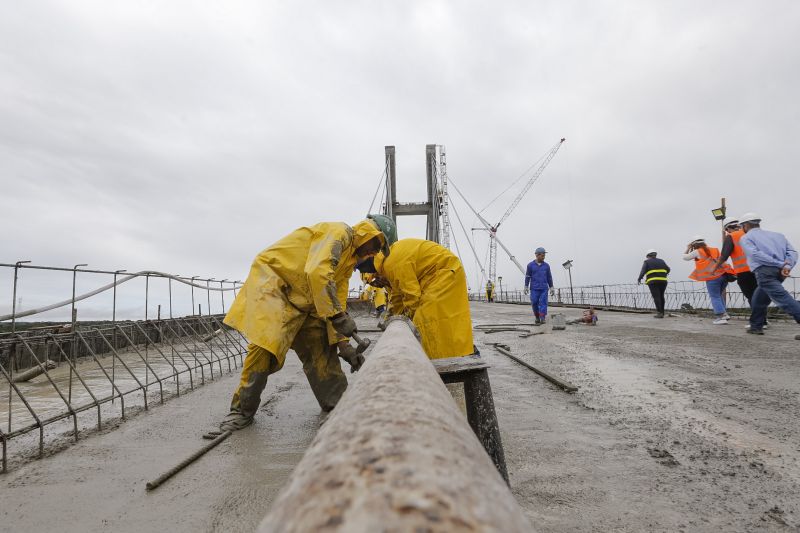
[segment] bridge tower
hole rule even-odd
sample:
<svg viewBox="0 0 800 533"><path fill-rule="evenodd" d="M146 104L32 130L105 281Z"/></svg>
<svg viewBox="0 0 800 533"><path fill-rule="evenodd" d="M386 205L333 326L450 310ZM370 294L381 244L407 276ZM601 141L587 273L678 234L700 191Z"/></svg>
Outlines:
<svg viewBox="0 0 800 533"><path fill-rule="evenodd" d="M426 239L436 242L449 248L450 234L448 210L446 160L444 146L429 143L426 147L426 167L427 201L423 202L401 202L397 201L396 184L396 173L395 146L385 146L385 156L387 181L386 194L383 211L396 222L398 216L426 216Z"/></svg>

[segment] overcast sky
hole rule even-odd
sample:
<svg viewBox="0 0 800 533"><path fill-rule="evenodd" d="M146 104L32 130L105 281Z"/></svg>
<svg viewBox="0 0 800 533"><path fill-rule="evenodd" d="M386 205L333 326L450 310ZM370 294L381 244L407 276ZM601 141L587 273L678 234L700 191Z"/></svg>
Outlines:
<svg viewBox="0 0 800 533"><path fill-rule="evenodd" d="M679 259L687 241L697 233L718 241L719 227L708 212L725 196L732 213L761 212L765 227L783 232L800 246L800 149L800 45L800 3L795 1L451 2L89 1L52 2L3 0L0 33L0 263L30 258L35 264L65 266L83 262L100 269L156 270L243 280L256 253L295 228L325 220L356 222L365 215L384 166L384 145L396 145L400 201L425 199L425 144L445 144L450 176L476 205L483 205L512 182L562 136L568 141L498 234L524 265L538 245L547 247L558 285L566 283L561 261L574 258L576 284L634 282L646 249L653 247L674 267L673 280L685 279L691 268ZM523 285L519 271L501 254L497 271L511 287ZM400 219L400 237L424 237L423 221ZM498 219L514 197L509 193L487 210L488 219ZM459 201L458 210L469 228L478 223ZM479 254L486 255L486 236L475 235ZM475 286L475 260L463 258ZM462 253L468 253L465 237L457 230Z"/></svg>

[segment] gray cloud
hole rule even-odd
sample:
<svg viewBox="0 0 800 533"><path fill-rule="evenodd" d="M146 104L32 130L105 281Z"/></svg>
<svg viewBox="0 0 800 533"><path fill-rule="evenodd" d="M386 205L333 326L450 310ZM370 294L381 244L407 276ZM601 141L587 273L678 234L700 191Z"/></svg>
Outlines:
<svg viewBox="0 0 800 533"><path fill-rule="evenodd" d="M450 175L476 205L493 197L564 135L568 142L501 231L500 236L524 263L538 244L548 247L552 264L573 258L577 283L626 282L635 279L645 249L656 246L682 279L690 269L678 259L688 236L719 233L708 211L725 195L733 213L760 210L767 226L784 232L800 246L798 163L800 49L795 45L800 6L790 1L757 5L751 2L508 2L497 4L450 2L325 2L127 3L8 2L0 19L0 202L5 231L0 234L0 263L32 258L38 264L70 265L84 261L98 268L152 269L232 278L244 278L253 255L295 227L323 220L358 221L367 209L383 167L383 145L397 145L400 200L424 199L424 144L446 144ZM522 276L501 256L498 272L519 287ZM401 235L421 236L422 222L401 220ZM474 262L458 229L462 254L474 286ZM508 194L486 212L496 220L512 200ZM466 225L477 223L456 199ZM486 238L475 235L483 255Z"/></svg>

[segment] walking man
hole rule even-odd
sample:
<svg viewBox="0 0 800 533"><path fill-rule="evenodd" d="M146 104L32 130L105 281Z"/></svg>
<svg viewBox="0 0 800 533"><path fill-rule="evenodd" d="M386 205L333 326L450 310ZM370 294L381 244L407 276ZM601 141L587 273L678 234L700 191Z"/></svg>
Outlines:
<svg viewBox="0 0 800 533"><path fill-rule="evenodd" d="M738 284L749 305L752 307L751 300L757 285L755 274L750 270L745 253L740 244L740 240L745 234L737 219L728 217L723 223L726 234L724 238L720 256L717 262L717 267L719 267L730 258L732 265L734 274L736 275Z"/></svg>
<svg viewBox="0 0 800 533"><path fill-rule="evenodd" d="M494 302L494 284L491 280L487 280L486 287L487 302L492 303L490 302Z"/></svg>
<svg viewBox="0 0 800 533"><path fill-rule="evenodd" d="M525 289L526 295L530 290L530 298L533 311L535 318L535 325L544 324L546 320L548 300L548 291L553 295L553 280L549 264L545 262L546 250L542 247L538 247L535 251L535 260L529 263L527 267L525 279Z"/></svg>
<svg viewBox="0 0 800 533"><path fill-rule="evenodd" d="M798 261L798 253L783 234L760 229L761 216L751 212L742 216L739 220L745 234L739 241L746 255L748 266L755 275L758 285L752 297L749 333L762 335L769 303L773 302L800 324L800 303L791 296L782 284Z"/></svg>
<svg viewBox="0 0 800 533"><path fill-rule="evenodd" d="M651 249L646 252L646 258L642 266L637 282L640 284L643 278L650 291L654 301L657 313L654 318L664 318L665 306L665 292L667 287L670 268L665 261L657 257L657 250Z"/></svg>

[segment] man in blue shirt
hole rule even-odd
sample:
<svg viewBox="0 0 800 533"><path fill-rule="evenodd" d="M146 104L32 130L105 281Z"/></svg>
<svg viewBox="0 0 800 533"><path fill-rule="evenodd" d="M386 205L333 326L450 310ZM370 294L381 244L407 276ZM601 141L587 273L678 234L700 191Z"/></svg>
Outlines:
<svg viewBox="0 0 800 533"><path fill-rule="evenodd" d="M553 281L549 264L544 261L546 252L544 248L540 247L535 250L535 255L536 259L528 264L525 279L525 290L526 294L530 289L530 297L536 325L542 324L546 321L548 298L548 291L553 294Z"/></svg>
<svg viewBox="0 0 800 533"><path fill-rule="evenodd" d="M750 270L755 274L758 285L751 302L752 310L748 332L754 334L762 335L768 306L771 301L800 323L800 303L791 296L782 284L798 261L798 253L783 234L760 229L761 217L754 213L748 213L738 219L745 234L740 240L740 244L745 253Z"/></svg>

